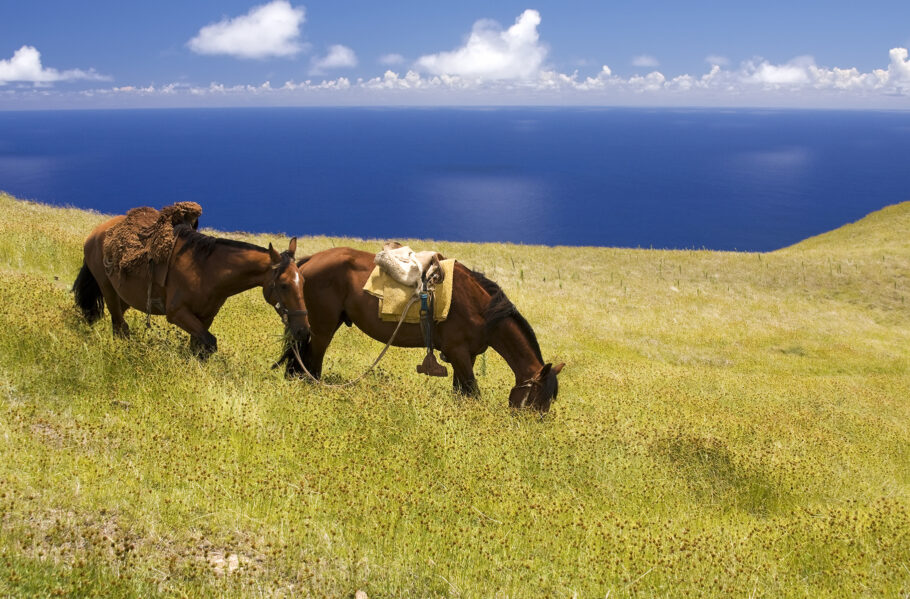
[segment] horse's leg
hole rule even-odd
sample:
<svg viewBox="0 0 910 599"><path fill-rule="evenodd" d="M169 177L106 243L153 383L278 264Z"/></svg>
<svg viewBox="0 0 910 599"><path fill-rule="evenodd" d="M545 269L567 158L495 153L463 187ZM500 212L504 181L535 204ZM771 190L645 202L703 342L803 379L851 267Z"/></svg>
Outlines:
<svg viewBox="0 0 910 599"><path fill-rule="evenodd" d="M321 379L321 373L325 354L330 343L334 335L334 331L326 335L321 335L311 334L311 338L301 355L305 366L312 376L317 379Z"/></svg>
<svg viewBox="0 0 910 599"><path fill-rule="evenodd" d="M311 333L310 340L300 353L304 366L314 378L320 379L325 353L335 334L343 322L339 314L334 327L322 327L311 320ZM303 375L295 356L290 356L286 366L286 377Z"/></svg>
<svg viewBox="0 0 910 599"><path fill-rule="evenodd" d="M191 350L201 358L205 359L217 350L217 340L208 330L206 326L196 315L191 312L183 305L167 311L166 317L169 322L181 328L189 333L191 337L190 344Z"/></svg>
<svg viewBox="0 0 910 599"><path fill-rule="evenodd" d="M107 277L97 278L104 300L111 317L114 337L129 338L130 334L130 329L123 316L125 309L125 303L117 293L110 281Z"/></svg>
<svg viewBox="0 0 910 599"><path fill-rule="evenodd" d="M449 360L453 368L453 389L457 393L473 397L479 397L479 388L476 379L474 375L473 368L476 356L470 354L467 349L462 350L460 349L451 353L445 352L446 356Z"/></svg>

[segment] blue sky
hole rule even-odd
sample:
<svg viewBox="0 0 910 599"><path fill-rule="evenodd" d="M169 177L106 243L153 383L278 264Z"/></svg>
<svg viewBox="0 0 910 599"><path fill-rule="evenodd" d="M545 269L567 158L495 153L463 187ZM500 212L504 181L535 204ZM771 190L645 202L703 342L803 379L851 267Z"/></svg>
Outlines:
<svg viewBox="0 0 910 599"><path fill-rule="evenodd" d="M197 1L103 2L36 1L4 2L0 10L0 109L80 107L359 104L489 104L694 105L910 108L910 2L714 2L710 1L598 2L399 2L388 4L362 1L304 2Z"/></svg>

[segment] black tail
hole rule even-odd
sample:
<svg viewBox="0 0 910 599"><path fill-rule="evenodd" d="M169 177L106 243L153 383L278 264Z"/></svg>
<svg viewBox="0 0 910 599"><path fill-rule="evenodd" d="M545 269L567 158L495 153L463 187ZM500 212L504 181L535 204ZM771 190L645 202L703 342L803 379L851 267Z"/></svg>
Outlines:
<svg viewBox="0 0 910 599"><path fill-rule="evenodd" d="M76 304L80 309L84 317L89 323L93 323L103 316L104 306L104 302L100 287L95 278L84 262L82 267L73 285L73 290Z"/></svg>

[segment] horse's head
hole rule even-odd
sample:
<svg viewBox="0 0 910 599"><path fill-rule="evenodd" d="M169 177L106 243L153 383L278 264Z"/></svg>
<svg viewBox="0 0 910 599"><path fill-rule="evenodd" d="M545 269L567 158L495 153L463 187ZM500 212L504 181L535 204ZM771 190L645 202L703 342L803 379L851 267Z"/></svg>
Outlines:
<svg viewBox="0 0 910 599"><path fill-rule="evenodd" d="M263 291L266 301L273 306L284 322L287 330L294 340L305 344L309 341L310 329L303 294L303 279L295 262L295 255L297 243L296 237L291 239L287 251L279 253L270 243L268 249L272 264L272 277L269 283L264 286Z"/></svg>
<svg viewBox="0 0 910 599"><path fill-rule="evenodd" d="M509 398L509 405L513 408L524 408L529 407L545 413L549 410L551 402L558 396L558 383L557 376L566 364L560 363L555 366L548 362L532 377L512 388Z"/></svg>

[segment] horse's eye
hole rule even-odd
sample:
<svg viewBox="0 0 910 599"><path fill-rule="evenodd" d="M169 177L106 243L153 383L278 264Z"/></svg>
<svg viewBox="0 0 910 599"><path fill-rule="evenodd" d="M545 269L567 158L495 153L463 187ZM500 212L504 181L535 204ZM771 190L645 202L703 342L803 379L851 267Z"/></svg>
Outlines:
<svg viewBox="0 0 910 599"><path fill-rule="evenodd" d="M284 282L283 282L279 285L282 290L286 290L290 287L288 283Z"/></svg>

